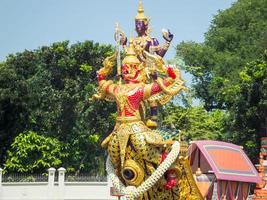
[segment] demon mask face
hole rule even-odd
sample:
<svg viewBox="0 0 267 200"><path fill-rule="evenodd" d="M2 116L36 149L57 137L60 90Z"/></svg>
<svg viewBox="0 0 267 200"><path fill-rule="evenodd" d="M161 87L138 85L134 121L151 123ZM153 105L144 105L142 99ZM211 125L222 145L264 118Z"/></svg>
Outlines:
<svg viewBox="0 0 267 200"><path fill-rule="evenodd" d="M143 68L141 64L131 63L124 63L122 66L122 74L123 78L126 83L138 83L143 82L145 81L145 77Z"/></svg>

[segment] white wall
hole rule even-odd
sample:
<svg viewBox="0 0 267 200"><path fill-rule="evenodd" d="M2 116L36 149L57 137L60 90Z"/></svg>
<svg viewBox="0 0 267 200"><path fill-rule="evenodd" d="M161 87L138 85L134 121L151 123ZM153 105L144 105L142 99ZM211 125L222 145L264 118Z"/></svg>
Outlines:
<svg viewBox="0 0 267 200"><path fill-rule="evenodd" d="M2 185L0 197L1 200L64 200L100 200L117 199L110 196L108 184L107 182L82 182L84 183L78 182L65 182L63 187L59 187L56 182L53 187L49 187L47 183L3 183Z"/></svg>
<svg viewBox="0 0 267 200"><path fill-rule="evenodd" d="M55 173L56 169L50 167L49 172L48 182L31 182L33 183L26 182L8 183L2 182L2 174L0 169L0 200L112 200L117 198L110 196L110 188L111 184L107 182L64 182L65 173L65 169L61 168L58 170L59 174L58 182L54 182Z"/></svg>

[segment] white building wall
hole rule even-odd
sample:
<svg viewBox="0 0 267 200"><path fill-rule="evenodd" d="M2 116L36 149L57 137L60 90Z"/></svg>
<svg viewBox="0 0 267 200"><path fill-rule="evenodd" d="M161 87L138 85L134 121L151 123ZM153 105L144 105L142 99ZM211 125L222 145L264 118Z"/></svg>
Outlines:
<svg viewBox="0 0 267 200"><path fill-rule="evenodd" d="M107 182L83 182L85 183L77 182L65 182L63 189L62 191L56 182L54 185L54 187L50 188L47 183L6 183L2 184L2 188L0 199L3 200L112 200L117 198L110 196L108 184Z"/></svg>
<svg viewBox="0 0 267 200"><path fill-rule="evenodd" d="M58 182L54 182L54 179L56 170L52 168L48 171L48 175L49 173L48 182L32 182L2 183L2 172L0 168L0 200L114 200L118 198L110 196L110 188L111 184L107 182L64 182L65 171L62 167L58 171L59 173Z"/></svg>

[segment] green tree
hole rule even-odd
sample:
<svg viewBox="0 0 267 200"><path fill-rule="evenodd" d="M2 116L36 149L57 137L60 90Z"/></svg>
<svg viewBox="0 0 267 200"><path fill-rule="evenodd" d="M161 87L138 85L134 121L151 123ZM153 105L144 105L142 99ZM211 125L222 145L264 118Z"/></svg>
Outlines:
<svg viewBox="0 0 267 200"><path fill-rule="evenodd" d="M24 132L19 134L15 139L11 146L11 150L8 150L8 154L6 162L4 166L4 169L10 172L30 172L32 173L38 171L46 171L50 167L59 167L62 163L61 159L65 156L62 154L61 143L57 139L40 135L32 131L28 132Z"/></svg>
<svg viewBox="0 0 267 200"><path fill-rule="evenodd" d="M224 111L216 110L209 112L206 111L203 106L193 106L195 107L189 106L185 107L176 105L170 102L165 108L163 114L164 115L163 126L170 129L176 128L175 129L180 131L181 139L188 141L199 140L204 140L208 139L213 140L217 140L222 139L223 135L226 134L225 123L228 116Z"/></svg>
<svg viewBox="0 0 267 200"><path fill-rule="evenodd" d="M267 50L265 54L261 59L254 60L248 63L239 74L241 80L239 84L236 85L236 92L235 96L236 100L233 104L229 110L231 114L230 126L232 134L227 136L230 140L243 146L244 146L249 154L253 161L257 161L256 156L258 150L260 146L260 137L266 136L267 108Z"/></svg>
<svg viewBox="0 0 267 200"><path fill-rule="evenodd" d="M3 163L5 158L6 152L15 137L27 127L28 117L28 107L26 103L28 98L27 99L26 85L24 81L20 79L16 71L15 67L7 65L6 63L1 63L0 66L0 142L0 162Z"/></svg>
<svg viewBox="0 0 267 200"><path fill-rule="evenodd" d="M267 1L263 0L240 0L233 4L231 8L219 12L214 18L208 31L205 35L205 40L203 43L187 42L180 43L177 47L177 56L184 59L186 64L185 70L193 75L193 86L197 98L203 100L205 109L209 111L216 109L222 109L228 112L230 115L226 124L228 131L223 138L232 142L243 145L252 158L255 158L256 148L259 144L259 132L266 133L266 102L266 78L267 74L265 69L266 57L262 55L267 48Z"/></svg>
<svg viewBox="0 0 267 200"><path fill-rule="evenodd" d="M100 147L99 142L112 130L114 119L112 116L115 111L115 106L106 102L97 102L89 101L89 99L95 92L97 86L96 71L101 67L103 59L108 56L113 52L113 48L109 45L100 45L91 41L87 41L70 45L68 41L51 44L51 46L44 46L32 51L27 50L23 52L8 56L5 62L0 65L0 139L4 142L0 144L0 162L4 163L6 156L6 152L9 148L15 137L21 132L32 130L42 135L55 138L64 144L62 148L66 156L62 161L62 165L69 170L76 171L82 170L88 172L96 171L102 165L104 152Z"/></svg>
<svg viewBox="0 0 267 200"><path fill-rule="evenodd" d="M240 0L233 4L231 8L221 11L214 17L209 30L205 35L205 43L185 42L180 43L177 47L177 56L183 58L187 65L184 69L193 75L194 88L196 92L196 95L204 101L206 109L210 110L214 108L229 108L235 100L234 95L236 91L234 86L240 81L239 74L247 62L260 58L267 46L267 2L264 0Z"/></svg>

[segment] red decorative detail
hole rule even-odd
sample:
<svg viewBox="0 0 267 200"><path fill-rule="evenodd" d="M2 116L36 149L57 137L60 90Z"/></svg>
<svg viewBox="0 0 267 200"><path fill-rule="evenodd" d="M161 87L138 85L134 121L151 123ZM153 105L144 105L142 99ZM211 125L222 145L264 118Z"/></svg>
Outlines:
<svg viewBox="0 0 267 200"><path fill-rule="evenodd" d="M151 95L153 95L157 93L162 91L158 83L155 82L152 86L151 91ZM169 86L170 84L171 83L166 80L163 80L163 84L166 86Z"/></svg>
<svg viewBox="0 0 267 200"><path fill-rule="evenodd" d="M175 170L173 169L169 169L169 171L168 169L166 173L167 175L167 182L164 186L164 188L168 190L173 188L176 184L177 182L177 178L175 172Z"/></svg>
<svg viewBox="0 0 267 200"><path fill-rule="evenodd" d="M110 93L109 90L110 85L108 85L105 90L105 91L108 95Z"/></svg>
<svg viewBox="0 0 267 200"><path fill-rule="evenodd" d="M123 64L122 67L122 73L124 74L128 74L129 73L128 70L128 66L125 64Z"/></svg>
<svg viewBox="0 0 267 200"><path fill-rule="evenodd" d="M166 174L167 177L166 180L167 181L165 185L164 184L164 188L168 190L173 188L176 184L177 183L176 174L174 169L171 169L167 170L165 174ZM162 151L161 158L161 163L166 159L167 155L168 154L164 151L163 153Z"/></svg>
<svg viewBox="0 0 267 200"><path fill-rule="evenodd" d="M105 80L106 76L105 78L105 75L101 74L97 74L98 81L101 82L99 81Z"/></svg>
<svg viewBox="0 0 267 200"><path fill-rule="evenodd" d="M128 106L132 109L128 110L126 106L125 106L123 110L126 117L129 116L134 116L139 109L140 103L143 99L144 92L143 87L142 89L141 87L132 94L127 97L128 99ZM120 89L118 86L117 90L113 91L113 93L117 93ZM119 110L118 115L118 116L122 116L122 111Z"/></svg>
<svg viewBox="0 0 267 200"><path fill-rule="evenodd" d="M151 88L151 95L153 95L161 91L160 86L159 87L158 83L154 83Z"/></svg>
<svg viewBox="0 0 267 200"><path fill-rule="evenodd" d="M166 159L167 155L168 154L164 151L163 153L162 151L161 158L161 163Z"/></svg>
<svg viewBox="0 0 267 200"><path fill-rule="evenodd" d="M170 78L171 77L173 79L177 78L176 77L176 75L172 67L168 66L167 68L167 72Z"/></svg>

